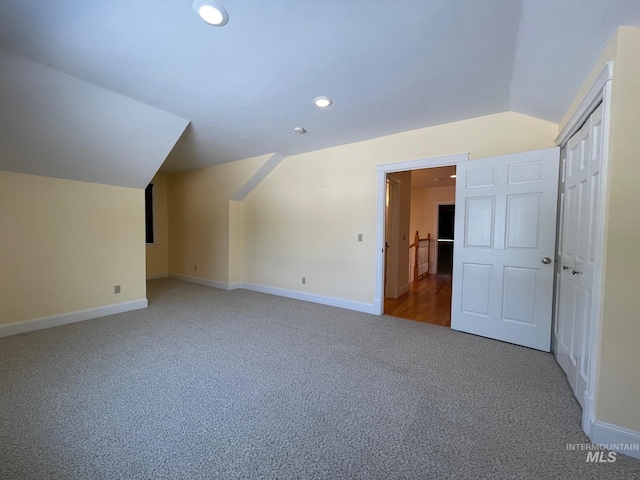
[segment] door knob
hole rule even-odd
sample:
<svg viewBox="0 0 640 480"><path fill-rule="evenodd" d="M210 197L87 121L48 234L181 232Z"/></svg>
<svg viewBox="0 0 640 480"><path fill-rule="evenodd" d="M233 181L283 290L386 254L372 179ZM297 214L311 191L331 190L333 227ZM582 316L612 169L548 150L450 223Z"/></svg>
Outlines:
<svg viewBox="0 0 640 480"><path fill-rule="evenodd" d="M572 275L581 274L582 272L576 270L572 270Z"/></svg>
<svg viewBox="0 0 640 480"><path fill-rule="evenodd" d="M563 270L567 270L570 268L567 266L563 265L562 268Z"/></svg>
<svg viewBox="0 0 640 480"><path fill-rule="evenodd" d="M548 257L545 257L542 259L542 263L546 265L550 264L552 260Z"/></svg>

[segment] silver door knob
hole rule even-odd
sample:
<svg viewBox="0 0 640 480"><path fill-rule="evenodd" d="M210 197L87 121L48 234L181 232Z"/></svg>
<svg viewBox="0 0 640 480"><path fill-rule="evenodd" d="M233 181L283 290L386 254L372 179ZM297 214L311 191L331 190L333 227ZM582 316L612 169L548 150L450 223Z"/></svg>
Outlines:
<svg viewBox="0 0 640 480"><path fill-rule="evenodd" d="M576 270L572 270L572 275L581 274L582 272Z"/></svg>
<svg viewBox="0 0 640 480"><path fill-rule="evenodd" d="M545 257L542 259L542 263L546 265L550 264L552 260L548 257Z"/></svg>
<svg viewBox="0 0 640 480"><path fill-rule="evenodd" d="M562 267L563 270L568 270L569 268L568 266L564 265Z"/></svg>

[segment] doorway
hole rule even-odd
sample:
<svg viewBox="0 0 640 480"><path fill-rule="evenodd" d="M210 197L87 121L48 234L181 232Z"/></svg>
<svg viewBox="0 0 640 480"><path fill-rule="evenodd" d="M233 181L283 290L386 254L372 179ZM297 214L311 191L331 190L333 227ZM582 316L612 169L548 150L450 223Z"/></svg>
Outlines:
<svg viewBox="0 0 640 480"><path fill-rule="evenodd" d="M375 287L374 312L380 315L384 313L384 305L385 235L386 201L386 178L388 173L419 170L444 166L457 165L462 163L469 162L468 153L433 158L423 159L380 165L376 167L378 182L378 186L376 222L376 248L378 253L375 258Z"/></svg>
<svg viewBox="0 0 640 480"><path fill-rule="evenodd" d="M453 255L455 215L455 204L445 203L437 203L436 222L437 229L436 234L436 264L435 268L437 275L451 276L453 269Z"/></svg>
<svg viewBox="0 0 640 480"><path fill-rule="evenodd" d="M415 169L405 172L402 177L409 185L403 185L404 190L410 192L408 201L402 205L405 222L396 238L403 239L408 236L410 240L401 246L400 256L408 257L407 267L394 269L387 252L386 259L385 278L391 271L395 275L400 274L399 284L407 286L396 296L390 295L387 288L384 301L384 313L388 315L448 327L451 321L451 278L453 266L453 243L455 204L455 164L424 169ZM387 229L385 233L386 242L392 237L389 207L387 205L385 225Z"/></svg>

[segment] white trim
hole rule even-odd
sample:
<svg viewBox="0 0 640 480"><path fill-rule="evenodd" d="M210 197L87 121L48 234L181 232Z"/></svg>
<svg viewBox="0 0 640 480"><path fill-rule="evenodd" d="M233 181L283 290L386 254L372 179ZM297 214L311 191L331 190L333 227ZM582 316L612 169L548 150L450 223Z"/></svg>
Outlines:
<svg viewBox="0 0 640 480"><path fill-rule="evenodd" d="M165 272L166 273L147 274L146 277L147 280L157 279L164 278L168 278L169 276L169 274Z"/></svg>
<svg viewBox="0 0 640 480"><path fill-rule="evenodd" d="M612 80L613 76L613 62L608 62L604 67L602 71L576 109L569 119L564 127L556 139L556 144L563 147L568 140L576 133L603 99L603 91L606 83Z"/></svg>
<svg viewBox="0 0 640 480"><path fill-rule="evenodd" d="M224 283L200 278L177 274L170 274L170 277L175 279L229 291L238 289L242 289L264 293L315 303L367 313L377 314L377 307L375 302L370 304L333 297L274 287L263 285L241 282Z"/></svg>
<svg viewBox="0 0 640 480"><path fill-rule="evenodd" d="M375 314L379 315L383 314L384 278L385 225L386 197L386 172L378 172L378 199L376 219L376 245L375 268L375 289L374 298Z"/></svg>
<svg viewBox="0 0 640 480"><path fill-rule="evenodd" d="M382 164L376 166L376 171L379 172L390 173L429 168L454 165L469 160L469 153L461 153L459 154L429 158Z"/></svg>
<svg viewBox="0 0 640 480"><path fill-rule="evenodd" d="M131 301L105 306L44 317L2 325L0 325L0 337L2 337L24 333L74 323L97 318L126 312L148 307L148 302L146 298Z"/></svg>
<svg viewBox="0 0 640 480"><path fill-rule="evenodd" d="M168 277L192 283L225 290L229 290L231 289L229 284L225 282L221 282L202 278L185 275L180 274L170 273Z"/></svg>
<svg viewBox="0 0 640 480"><path fill-rule="evenodd" d="M373 314L377 313L375 303L367 303L354 301L333 297L280 288L256 284L240 282L235 288L239 288L264 293L305 301L356 311L366 313Z"/></svg>
<svg viewBox="0 0 640 480"><path fill-rule="evenodd" d="M376 274L374 303L372 305L374 309L374 314L380 315L383 313L384 277L385 209L386 178L386 174L395 172L454 165L469 161L469 153L460 154L438 157L400 162L379 165L375 168L378 173L378 191L376 225L376 246L375 269Z"/></svg>
<svg viewBox="0 0 640 480"><path fill-rule="evenodd" d="M596 420L589 427L588 435L593 444L603 446L610 450L623 454L636 459L640 459L640 450L633 450L625 449L625 446L633 445L640 446L640 432L635 431L604 422Z"/></svg>
<svg viewBox="0 0 640 480"><path fill-rule="evenodd" d="M585 402L583 409L583 424L592 420L597 423L596 414L596 387L598 383L603 315L603 300L605 284L607 238L608 212L610 201L609 149L611 122L611 78L605 82L602 88L603 116L603 130L602 159L600 167L600 176L599 191L600 199L598 203L599 209L597 213L598 223L596 227L599 237L595 241L595 262L592 292L591 316L592 320L591 331L588 383L584 398Z"/></svg>

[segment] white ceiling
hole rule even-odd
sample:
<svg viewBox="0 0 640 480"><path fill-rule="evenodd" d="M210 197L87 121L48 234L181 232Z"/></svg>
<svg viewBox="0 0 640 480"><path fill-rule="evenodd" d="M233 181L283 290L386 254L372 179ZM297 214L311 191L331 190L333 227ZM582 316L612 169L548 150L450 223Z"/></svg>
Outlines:
<svg viewBox="0 0 640 480"><path fill-rule="evenodd" d="M456 166L448 166L446 167L439 167L415 170L411 171L411 189L419 189L441 187L452 187L456 185L456 179L450 177L456 173Z"/></svg>
<svg viewBox="0 0 640 480"><path fill-rule="evenodd" d="M229 24L221 28L208 26L193 14L190 0L1 0L0 5L0 47L57 70L191 122L165 162L164 172L183 171L273 152L288 155L394 133L509 110L558 122L618 25L640 25L640 0L480 0L348 0L301 1L297 0L219 0L229 13ZM323 111L310 102L320 94L332 97L335 105ZM295 125L307 129L305 136L292 133ZM148 135L149 142L161 134Z"/></svg>

